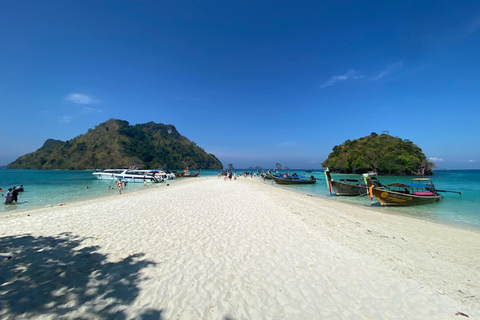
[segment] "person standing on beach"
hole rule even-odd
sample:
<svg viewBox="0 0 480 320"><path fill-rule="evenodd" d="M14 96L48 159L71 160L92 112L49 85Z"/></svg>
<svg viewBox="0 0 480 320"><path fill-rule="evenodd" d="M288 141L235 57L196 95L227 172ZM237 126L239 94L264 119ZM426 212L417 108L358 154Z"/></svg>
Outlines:
<svg viewBox="0 0 480 320"><path fill-rule="evenodd" d="M118 187L118 193L116 194L121 194L122 187L123 185L121 179L120 179L116 182L116 186Z"/></svg>

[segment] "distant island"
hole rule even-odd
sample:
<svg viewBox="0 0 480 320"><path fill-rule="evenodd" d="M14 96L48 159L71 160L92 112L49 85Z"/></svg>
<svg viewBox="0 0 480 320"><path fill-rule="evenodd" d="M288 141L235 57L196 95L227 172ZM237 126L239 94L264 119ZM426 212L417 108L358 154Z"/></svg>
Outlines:
<svg viewBox="0 0 480 320"><path fill-rule="evenodd" d="M367 136L352 141L348 140L341 145L335 146L325 162L321 163L323 167L339 173L364 173L372 171L382 175L432 175L435 163L428 161L422 149L409 140L403 140L397 137L393 137L385 133L380 135L374 132Z"/></svg>
<svg viewBox="0 0 480 320"><path fill-rule="evenodd" d="M223 165L214 155L209 153L179 133L174 126L151 122L144 124L130 125L126 120L110 119L84 134L67 141L48 139L40 149L20 157L6 167L10 169L65 169L76 170L114 168L128 168L134 166L138 168L150 169L154 168L181 169L188 167L192 169L222 169Z"/></svg>

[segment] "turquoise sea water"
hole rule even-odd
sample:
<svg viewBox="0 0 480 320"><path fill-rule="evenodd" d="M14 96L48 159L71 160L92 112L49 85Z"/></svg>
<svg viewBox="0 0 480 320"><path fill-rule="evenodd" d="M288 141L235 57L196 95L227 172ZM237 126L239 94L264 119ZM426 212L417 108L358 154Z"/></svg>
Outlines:
<svg viewBox="0 0 480 320"><path fill-rule="evenodd" d="M115 194L117 190L108 190L108 186L114 186L114 181L108 180L98 180L92 175L92 171L31 170L16 170L2 169L0 173L0 187L5 195L9 187L23 185L25 189L24 193L19 193L19 202L14 205L0 205L0 214L4 214L39 207L57 206L63 203ZM376 200L372 208L386 214L400 214L445 224L452 224L467 228L474 228L480 230L480 170L452 170L450 171L436 171L432 179L437 189L445 190L462 191L462 195L451 193L443 193L444 201L426 205L407 207L381 207ZM329 195L323 171L315 171L306 174L303 170L288 170L292 173L296 172L300 175L314 176L321 179L315 185L291 186L281 186L297 192L309 194L315 196L349 203L360 206L371 206L369 198L365 197L338 197ZM408 183L412 177L380 176L379 180L384 184L399 182ZM129 192L145 188L141 183L130 183L123 192ZM202 170L201 176L217 176L219 170ZM356 178L358 175L340 175L332 174L333 179L337 180L341 178ZM175 183L174 179L165 183L154 185L162 187L169 183ZM267 179L265 184L280 188ZM236 170L239 174L245 170ZM241 175L240 179L244 179ZM88 185L88 189L84 188Z"/></svg>
<svg viewBox="0 0 480 320"><path fill-rule="evenodd" d="M339 197L330 195L327 186L323 170L302 174L309 176L313 174L317 178L323 179L312 185L294 186L295 190L312 195L331 199L337 201L347 202L355 205L372 207L381 212L387 214L397 214L406 215L414 218L433 221L439 223L453 225L480 230L480 170L447 170L435 171L434 175L427 177L433 180L436 189L442 190L461 191L462 195L454 193L442 193L444 200L436 203L418 206L398 207L382 207L375 198L372 206L369 197ZM397 176L378 176L380 182L385 185L397 182L404 183L410 183L410 180L419 177ZM337 180L344 178L348 178L352 179L361 177L357 175L332 174L332 179ZM296 171L300 174L300 170Z"/></svg>

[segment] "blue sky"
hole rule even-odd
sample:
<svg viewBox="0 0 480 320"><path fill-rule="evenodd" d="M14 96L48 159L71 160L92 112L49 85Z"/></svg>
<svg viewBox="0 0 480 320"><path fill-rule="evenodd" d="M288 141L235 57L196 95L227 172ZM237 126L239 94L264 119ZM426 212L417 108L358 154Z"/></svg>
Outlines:
<svg viewBox="0 0 480 320"><path fill-rule="evenodd" d="M180 133L219 158L226 167L230 162L237 168L253 166L272 168L277 162L292 168L319 168L334 146L377 132L412 140L441 169L480 169L480 1L144 1L84 1L3 1L0 16L0 105L3 135L0 141L0 166L41 147L47 138L69 140L111 118L126 120L131 124L153 122L175 125Z"/></svg>

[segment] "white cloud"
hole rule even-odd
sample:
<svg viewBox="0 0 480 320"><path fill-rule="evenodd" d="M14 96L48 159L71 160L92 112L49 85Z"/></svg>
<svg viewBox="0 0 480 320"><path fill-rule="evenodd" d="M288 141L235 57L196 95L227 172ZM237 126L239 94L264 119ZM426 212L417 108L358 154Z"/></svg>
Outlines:
<svg viewBox="0 0 480 320"><path fill-rule="evenodd" d="M474 163L475 161L476 160L471 160L470 158L469 163Z"/></svg>
<svg viewBox="0 0 480 320"><path fill-rule="evenodd" d="M442 162L443 160L443 159L435 157L430 157L429 160L431 161Z"/></svg>
<svg viewBox="0 0 480 320"><path fill-rule="evenodd" d="M72 102L76 104L94 104L99 103L99 101L88 95L79 93L70 93L72 94L68 94L65 98L65 100Z"/></svg>
<svg viewBox="0 0 480 320"><path fill-rule="evenodd" d="M356 71L351 69L352 70L348 70L345 74L337 76L333 76L326 82L319 87L323 88L328 87L341 81L345 81L347 80L363 78L365 76L359 75L358 75Z"/></svg>
<svg viewBox="0 0 480 320"><path fill-rule="evenodd" d="M312 164L316 164L321 162L318 160L314 160L309 162Z"/></svg>
<svg viewBox="0 0 480 320"><path fill-rule="evenodd" d="M72 121L73 117L71 116L61 116L63 117L58 117L58 122L63 123L68 123Z"/></svg>
<svg viewBox="0 0 480 320"><path fill-rule="evenodd" d="M281 143L281 146L291 147L296 145L296 143L294 142L288 141L284 141L286 142Z"/></svg>
<svg viewBox="0 0 480 320"><path fill-rule="evenodd" d="M99 113L103 111L101 110L88 107L83 107L82 109L84 113L86 113L99 112Z"/></svg>
<svg viewBox="0 0 480 320"><path fill-rule="evenodd" d="M372 80L376 80L380 79L393 72L399 69L403 66L403 62L398 62L388 66L384 69L376 76L372 78Z"/></svg>

